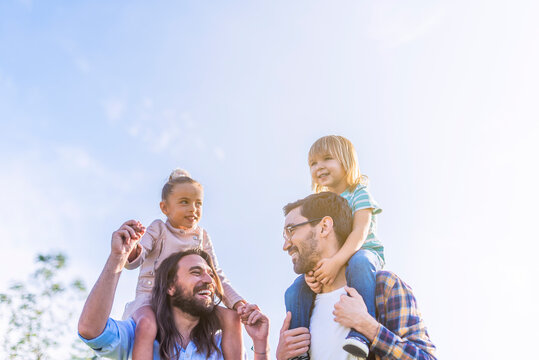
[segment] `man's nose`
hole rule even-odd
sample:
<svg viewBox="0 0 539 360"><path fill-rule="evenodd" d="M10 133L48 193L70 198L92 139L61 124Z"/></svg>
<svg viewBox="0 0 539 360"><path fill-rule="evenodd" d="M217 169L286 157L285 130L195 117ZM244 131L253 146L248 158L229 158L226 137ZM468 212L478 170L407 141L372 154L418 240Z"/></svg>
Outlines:
<svg viewBox="0 0 539 360"><path fill-rule="evenodd" d="M213 283L213 279L208 272L206 272L203 277L202 280L205 283Z"/></svg>
<svg viewBox="0 0 539 360"><path fill-rule="evenodd" d="M290 240L286 238L284 238L283 251L287 251L290 247L291 245Z"/></svg>

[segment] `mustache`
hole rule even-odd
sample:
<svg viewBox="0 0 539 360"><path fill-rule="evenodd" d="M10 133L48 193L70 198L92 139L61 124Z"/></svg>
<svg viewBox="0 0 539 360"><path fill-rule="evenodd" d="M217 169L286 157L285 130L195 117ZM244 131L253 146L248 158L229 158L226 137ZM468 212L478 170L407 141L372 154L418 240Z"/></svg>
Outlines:
<svg viewBox="0 0 539 360"><path fill-rule="evenodd" d="M195 286L193 290L194 295L195 294L202 290L210 290L213 294L214 292L214 290L212 285L210 284L200 284L202 285Z"/></svg>
<svg viewBox="0 0 539 360"><path fill-rule="evenodd" d="M292 246L292 247L288 249L288 254L290 255L294 252L298 252L299 254L299 250L296 246Z"/></svg>

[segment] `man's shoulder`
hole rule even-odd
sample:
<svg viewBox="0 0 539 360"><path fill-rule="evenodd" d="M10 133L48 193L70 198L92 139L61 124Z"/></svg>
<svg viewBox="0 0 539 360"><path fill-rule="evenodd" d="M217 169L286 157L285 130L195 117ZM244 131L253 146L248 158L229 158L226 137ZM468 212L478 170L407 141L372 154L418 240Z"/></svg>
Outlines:
<svg viewBox="0 0 539 360"><path fill-rule="evenodd" d="M399 276L392 272L387 270L381 270L376 273L376 296L383 296L387 298L390 294L390 293L395 291L412 294L412 288L399 277Z"/></svg>
<svg viewBox="0 0 539 360"><path fill-rule="evenodd" d="M383 284L390 283L395 282L395 281L400 278L394 273L388 270L381 270L376 272L376 282L379 283L385 283Z"/></svg>
<svg viewBox="0 0 539 360"><path fill-rule="evenodd" d="M86 339L79 335L82 341L95 351L99 356L114 356L118 355L118 358L123 358L119 355L128 353L128 349L134 338L135 323L131 318L125 321L121 321L109 318L102 333L94 339Z"/></svg>

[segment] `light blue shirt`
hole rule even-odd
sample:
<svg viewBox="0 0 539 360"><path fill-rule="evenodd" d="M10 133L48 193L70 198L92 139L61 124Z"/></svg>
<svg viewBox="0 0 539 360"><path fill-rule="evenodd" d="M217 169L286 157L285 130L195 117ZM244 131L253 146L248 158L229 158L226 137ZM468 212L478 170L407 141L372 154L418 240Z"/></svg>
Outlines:
<svg viewBox="0 0 539 360"><path fill-rule="evenodd" d="M98 356L113 359L131 359L135 335L135 330L136 324L131 318L126 321L119 321L109 318L102 334L93 339L85 339L78 335L89 347L93 349ZM206 359L215 360L223 360L222 354L212 353L209 358L204 354L197 352L197 348L191 340L186 349L182 349L178 359L193 360L202 360ZM155 341L153 351L153 359L160 359L159 352L159 346L157 341ZM218 347L221 349L221 334L220 332L215 335Z"/></svg>

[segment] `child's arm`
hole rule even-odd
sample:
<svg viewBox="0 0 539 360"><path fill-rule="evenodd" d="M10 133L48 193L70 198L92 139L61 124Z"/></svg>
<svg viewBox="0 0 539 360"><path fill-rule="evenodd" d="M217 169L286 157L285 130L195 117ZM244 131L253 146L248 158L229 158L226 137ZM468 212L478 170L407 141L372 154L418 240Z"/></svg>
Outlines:
<svg viewBox="0 0 539 360"><path fill-rule="evenodd" d="M372 208L368 208L355 211L353 218L353 227L352 231L339 251L335 255L330 258L325 258L320 260L314 270L314 275L317 281L324 285L331 285L335 279L339 270L344 266L352 256L355 253L359 250L364 243L367 236L372 216Z"/></svg>
<svg viewBox="0 0 539 360"><path fill-rule="evenodd" d="M242 307L248 304L244 299L238 301L233 305L232 309L239 313L240 315L241 309Z"/></svg>
<svg viewBox="0 0 539 360"><path fill-rule="evenodd" d="M240 318L236 312L225 308L221 306L216 306L217 314L223 331L222 338L222 349L224 360L239 360L243 358L243 345L242 332Z"/></svg>
<svg viewBox="0 0 539 360"><path fill-rule="evenodd" d="M223 287L223 303L227 308L236 310L240 306L242 301L245 301L232 287L229 281L226 277L223 271L220 267L209 235L204 229L203 235L203 239L202 246L203 250L209 254L212 259L216 272L220 279Z"/></svg>

